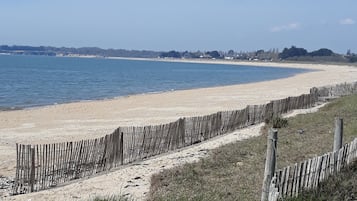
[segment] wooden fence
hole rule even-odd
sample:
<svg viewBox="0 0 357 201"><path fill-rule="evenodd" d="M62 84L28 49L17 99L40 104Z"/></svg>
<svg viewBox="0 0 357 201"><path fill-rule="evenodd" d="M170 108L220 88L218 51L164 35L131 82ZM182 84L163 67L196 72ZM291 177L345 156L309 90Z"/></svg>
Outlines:
<svg viewBox="0 0 357 201"><path fill-rule="evenodd" d="M241 110L219 112L209 115L198 117L181 118L174 122L162 125L138 127L119 127L113 133L97 139L50 144L30 145L16 144L16 149L17 159L15 181L13 187L13 194L20 194L47 189L72 180L88 176L139 160L197 143L228 132L272 119L274 117L295 109L299 109L308 108L313 106L324 89L312 88L309 94L272 101L269 104L249 106ZM352 87L357 88L356 82ZM332 87L328 89L333 93Z"/></svg>
<svg viewBox="0 0 357 201"><path fill-rule="evenodd" d="M315 157L296 164L293 166L288 166L275 172L275 173L271 181L269 192L269 201L276 201L280 199L284 200L286 198L292 197L296 197L304 191L309 190L315 188L322 182L326 180L329 176L334 174L340 172L341 168L347 166L353 162L357 160L357 137L351 142L343 146L342 148L337 151L324 154L324 155Z"/></svg>
<svg viewBox="0 0 357 201"><path fill-rule="evenodd" d="M318 97L325 97L344 96L352 94L357 94L357 82L352 82L354 83L346 83L340 84L333 86L327 86L318 88L314 88L310 91L314 91Z"/></svg>

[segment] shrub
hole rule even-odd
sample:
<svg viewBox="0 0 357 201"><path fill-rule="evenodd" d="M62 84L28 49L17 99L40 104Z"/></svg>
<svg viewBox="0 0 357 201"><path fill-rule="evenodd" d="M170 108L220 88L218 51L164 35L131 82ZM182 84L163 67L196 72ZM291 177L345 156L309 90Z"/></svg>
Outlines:
<svg viewBox="0 0 357 201"><path fill-rule="evenodd" d="M272 123L272 127L275 128L283 128L288 126L288 120L280 117L274 117L271 122Z"/></svg>

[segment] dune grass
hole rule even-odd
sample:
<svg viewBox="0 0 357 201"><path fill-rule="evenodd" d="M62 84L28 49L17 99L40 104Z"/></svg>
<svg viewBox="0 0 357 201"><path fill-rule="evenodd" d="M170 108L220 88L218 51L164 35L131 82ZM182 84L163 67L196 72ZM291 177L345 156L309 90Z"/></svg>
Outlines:
<svg viewBox="0 0 357 201"><path fill-rule="evenodd" d="M266 137L267 129L272 125L266 125L262 131L263 135L246 140L226 145L214 150L210 151L210 156L192 164L186 164L180 167L166 170L159 174L152 176L149 200L190 200L194 201L205 200L260 200L263 177L265 158L267 135ZM334 118L337 116L344 118L344 143L349 142L357 136L357 95L339 98L324 107L318 112L310 114L300 115L288 119L287 127L279 129L278 140L277 169L331 151L333 146Z"/></svg>

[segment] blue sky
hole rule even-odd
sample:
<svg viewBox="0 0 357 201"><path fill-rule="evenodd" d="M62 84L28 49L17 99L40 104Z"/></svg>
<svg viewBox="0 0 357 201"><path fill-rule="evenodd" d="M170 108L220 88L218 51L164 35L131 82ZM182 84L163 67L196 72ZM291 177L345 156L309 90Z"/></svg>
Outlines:
<svg viewBox="0 0 357 201"><path fill-rule="evenodd" d="M103 48L151 50L187 50L191 51L200 50L247 51L264 49L289 47L293 45L306 48L310 51L320 48L329 48L337 52L344 53L349 49L353 52L357 52L357 0L301 0L297 1L275 0L183 0L179 1L161 0L100 0L63 0L59 1L39 0L0 0L0 44L17 45L45 45L61 47L91 47L95 46Z"/></svg>

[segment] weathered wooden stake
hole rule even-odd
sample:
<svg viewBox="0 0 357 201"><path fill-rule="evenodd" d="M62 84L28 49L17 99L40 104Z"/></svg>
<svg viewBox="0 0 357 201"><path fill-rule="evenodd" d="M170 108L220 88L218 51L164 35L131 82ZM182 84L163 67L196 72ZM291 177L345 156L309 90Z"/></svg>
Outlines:
<svg viewBox="0 0 357 201"><path fill-rule="evenodd" d="M335 120L335 124L334 141L333 150L334 152L337 151L342 148L343 131L343 119L338 117L336 117Z"/></svg>
<svg viewBox="0 0 357 201"><path fill-rule="evenodd" d="M268 134L267 147L267 151L265 168L263 184L262 188L262 192L261 201L268 201L270 183L275 171L276 159L277 143L277 139L278 131L275 129L270 129Z"/></svg>

